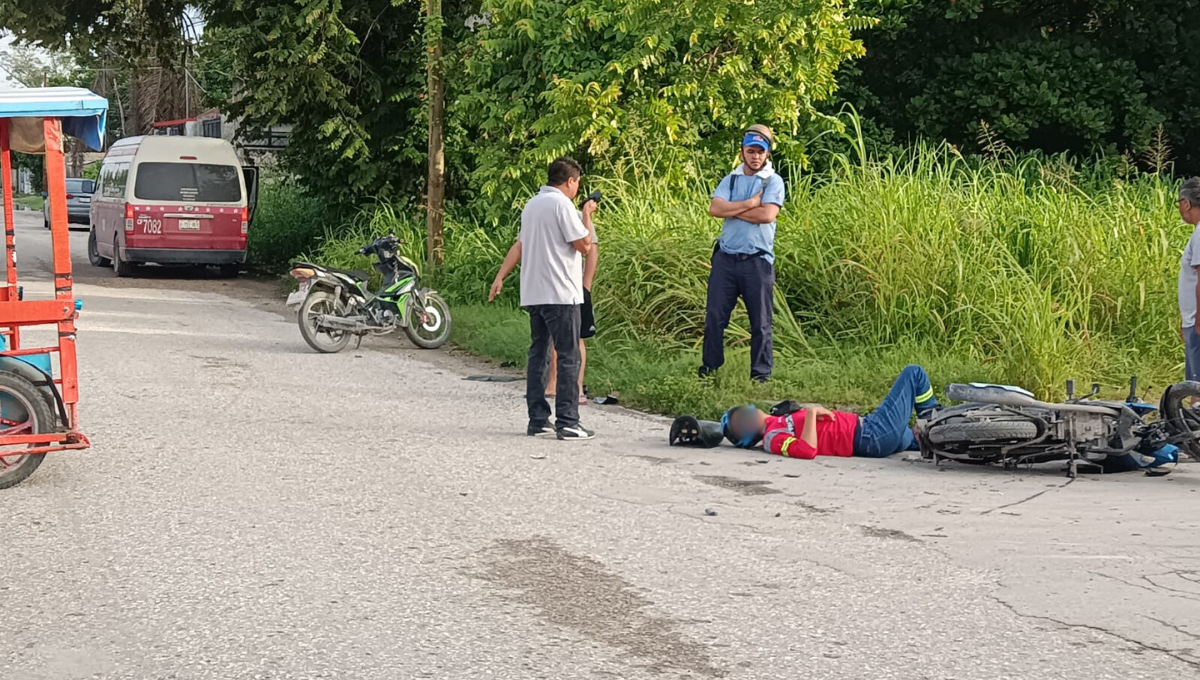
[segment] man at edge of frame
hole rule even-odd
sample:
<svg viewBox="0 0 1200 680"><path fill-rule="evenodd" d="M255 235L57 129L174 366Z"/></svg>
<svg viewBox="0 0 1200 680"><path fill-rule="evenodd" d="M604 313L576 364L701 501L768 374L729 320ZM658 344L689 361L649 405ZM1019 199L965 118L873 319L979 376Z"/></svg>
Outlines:
<svg viewBox="0 0 1200 680"><path fill-rule="evenodd" d="M721 181L713 192L709 212L714 217L723 218L723 227L713 252L707 292L706 315L702 360L699 375L705 378L724 364L724 333L739 296L744 301L751 325L751 378L764 383L770 378L773 368L772 329L773 325L774 243L777 216L785 199L785 184L773 168L770 159L774 136L766 125L754 125L745 132L742 142L741 164Z"/></svg>

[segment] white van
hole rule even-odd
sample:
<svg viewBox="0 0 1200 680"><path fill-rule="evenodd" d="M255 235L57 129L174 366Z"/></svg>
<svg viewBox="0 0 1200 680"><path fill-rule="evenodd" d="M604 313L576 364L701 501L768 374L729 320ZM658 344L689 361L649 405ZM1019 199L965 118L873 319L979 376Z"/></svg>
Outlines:
<svg viewBox="0 0 1200 680"><path fill-rule="evenodd" d="M143 263L217 265L225 276L235 276L246 257L247 237L257 190L257 169L242 167L231 144L223 139L176 136L143 136L118 140L106 154L91 204L91 230L88 247L89 261L96 266L112 265L118 277L132 275L134 266Z"/></svg>

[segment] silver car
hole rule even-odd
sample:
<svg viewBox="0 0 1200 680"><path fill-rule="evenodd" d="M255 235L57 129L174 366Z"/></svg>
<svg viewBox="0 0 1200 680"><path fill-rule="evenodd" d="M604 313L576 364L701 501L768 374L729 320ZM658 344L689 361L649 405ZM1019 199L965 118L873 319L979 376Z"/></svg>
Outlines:
<svg viewBox="0 0 1200 680"><path fill-rule="evenodd" d="M92 196L95 186L95 181L91 179L77 178L66 178L66 196L68 219L68 224L74 223L86 225L90 225L90 212ZM50 228L49 203L47 199L43 206L44 224L46 228ZM46 192L42 192L43 197L47 196Z"/></svg>

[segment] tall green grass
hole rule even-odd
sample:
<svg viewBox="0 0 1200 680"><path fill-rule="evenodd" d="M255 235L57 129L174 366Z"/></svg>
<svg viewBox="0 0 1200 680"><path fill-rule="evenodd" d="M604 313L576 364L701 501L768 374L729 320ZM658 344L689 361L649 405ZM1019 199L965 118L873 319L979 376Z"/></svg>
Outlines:
<svg viewBox="0 0 1200 680"><path fill-rule="evenodd" d="M788 197L778 225L775 343L779 365L817 361L848 364L902 350L919 357L955 357L956 365L978 365L979 377L1011 381L1048 396L1060 394L1066 378L1102 382L1115 390L1136 372L1146 385L1161 386L1182 376L1174 285L1180 253L1191 230L1177 217L1174 181L1152 175L1119 179L1090 166L1076 166L1061 158L996 161L966 160L949 146L917 146L901 157L865 159L860 155L832 155L824 172L814 175L787 168ZM616 350L652 347L663 356L686 356L693 364L702 334L709 259L721 223L707 215L710 185L675 185L631 172L623 179L590 179L607 197L596 218L601 254L594 294L603 344ZM436 284L455 304L481 303L518 226L490 230L454 215L447 230L446 265L436 275ZM318 256L348 266L347 250L374 228L400 226L415 245L410 255L421 258L422 226L377 206L363 214L351 237L326 239ZM750 340L743 313L738 313L726 339L736 355ZM517 286L509 285L500 304L515 306Z"/></svg>

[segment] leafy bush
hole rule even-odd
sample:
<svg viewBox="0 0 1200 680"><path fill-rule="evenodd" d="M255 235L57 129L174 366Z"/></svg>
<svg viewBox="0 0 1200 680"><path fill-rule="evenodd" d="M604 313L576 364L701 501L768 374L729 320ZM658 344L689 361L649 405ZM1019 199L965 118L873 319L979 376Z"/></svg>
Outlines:
<svg viewBox="0 0 1200 680"><path fill-rule="evenodd" d="M296 254L311 249L324 234L327 226L327 214L322 201L306 193L292 180L264 176L261 181L258 204L248 236L248 261L253 268L276 272L287 266Z"/></svg>

